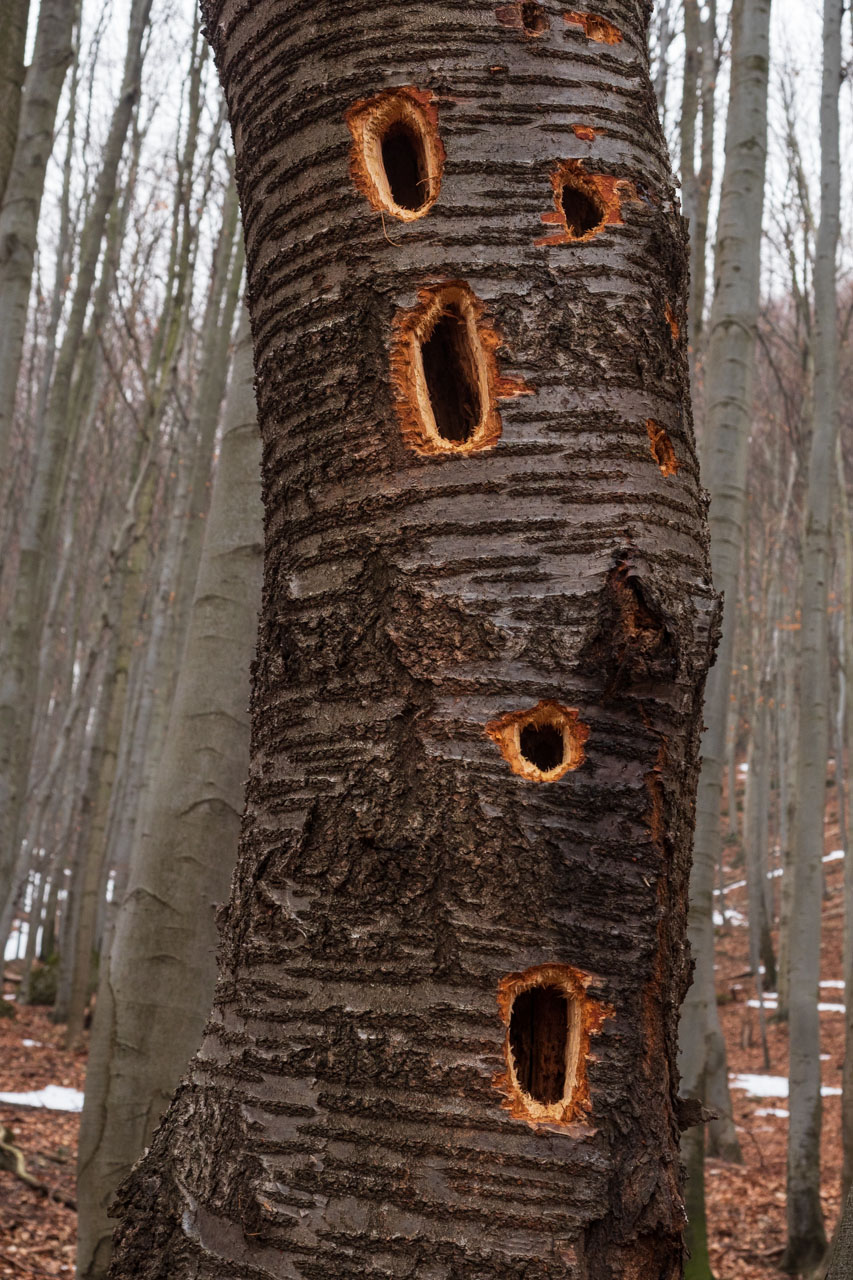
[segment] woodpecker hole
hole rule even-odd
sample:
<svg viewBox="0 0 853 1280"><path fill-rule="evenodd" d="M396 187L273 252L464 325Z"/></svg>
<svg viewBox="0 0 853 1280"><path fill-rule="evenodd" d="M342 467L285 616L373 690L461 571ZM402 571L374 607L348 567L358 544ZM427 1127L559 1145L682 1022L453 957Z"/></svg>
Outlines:
<svg viewBox="0 0 853 1280"><path fill-rule="evenodd" d="M454 444L466 444L476 432L482 410L477 362L468 320L457 303L450 303L437 320L431 332L420 345L420 354L430 407L437 433L442 440Z"/></svg>
<svg viewBox="0 0 853 1280"><path fill-rule="evenodd" d="M560 206L570 238L578 240L588 237L600 228L606 215L606 211L600 198L592 185L584 183L579 177L566 175L563 180L560 196Z"/></svg>
<svg viewBox="0 0 853 1280"><path fill-rule="evenodd" d="M557 781L570 771L579 767L584 758L584 746L589 734L589 727L579 722L577 711L554 702L543 701L531 710L508 714L486 726L487 735L497 743L504 757L514 772L531 781Z"/></svg>
<svg viewBox="0 0 853 1280"><path fill-rule="evenodd" d="M607 20L594 14L571 11L564 15L567 23L581 26L587 38L600 43L617 44L622 42L622 34L616 26Z"/></svg>
<svg viewBox="0 0 853 1280"><path fill-rule="evenodd" d="M575 1019L570 1016L569 998L565 990L551 984L536 984L517 995L512 1005L509 1028L509 1043L515 1077L519 1088L535 1101L546 1106L565 1100L569 1059L569 1041L571 1024Z"/></svg>
<svg viewBox="0 0 853 1280"><path fill-rule="evenodd" d="M516 1118L531 1124L568 1124L582 1119L592 1106L586 1068L594 1056L590 1047L591 1037L599 1034L606 1018L612 1015L612 1009L586 995L592 976L571 966L558 963L547 963L504 976L498 984L497 998L500 1015L506 1030L504 1045L505 1070L493 1076L493 1084L504 1096L503 1106Z"/></svg>
<svg viewBox="0 0 853 1280"><path fill-rule="evenodd" d="M666 430L653 420L647 420L646 425L652 455L664 476L669 477L677 473L679 466L673 446Z"/></svg>
<svg viewBox="0 0 853 1280"><path fill-rule="evenodd" d="M550 724L545 724L540 726L526 725L519 734L520 752L523 758L544 774L562 766L564 753L564 736L562 730Z"/></svg>
<svg viewBox="0 0 853 1280"><path fill-rule="evenodd" d="M438 198L444 159L444 150L437 132L437 118L429 95L410 88L382 93L373 99L357 102L347 114L346 119L353 137L353 147L350 168L354 182L374 207L403 221L413 221L425 215Z"/></svg>
<svg viewBox="0 0 853 1280"><path fill-rule="evenodd" d="M533 0L524 0L520 7L522 24L526 32L531 35L538 36L548 31L550 25L548 17L541 4L537 3Z"/></svg>
<svg viewBox="0 0 853 1280"><path fill-rule="evenodd" d="M420 210L428 197L429 180L423 139L406 121L400 120L392 123L382 137L381 148L382 161L389 189L394 202L399 206L412 211Z"/></svg>

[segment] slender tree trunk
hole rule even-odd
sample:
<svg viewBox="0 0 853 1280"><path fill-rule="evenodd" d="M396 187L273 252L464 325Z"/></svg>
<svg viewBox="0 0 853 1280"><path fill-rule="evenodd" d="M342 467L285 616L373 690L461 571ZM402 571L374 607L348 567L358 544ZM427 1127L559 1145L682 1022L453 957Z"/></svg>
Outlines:
<svg viewBox="0 0 853 1280"><path fill-rule="evenodd" d="M38 680L31 653L39 646L47 598L47 566L53 546L63 475L70 445L67 423L77 351L84 329L108 215L114 199L119 163L138 90L141 71L143 42L152 0L133 0L121 93L112 118L91 208L83 231L76 286L59 356L38 450L36 470L21 538L21 548L15 592L0 645L0 903L11 892L11 875L17 858L23 801L29 767Z"/></svg>
<svg viewBox="0 0 853 1280"><path fill-rule="evenodd" d="M258 479L259 453L252 377L251 344L247 319L238 339L218 466L188 636L169 732L154 781L141 844L133 859L129 890L118 915L114 941L100 989L92 1041L80 1146L78 1276L89 1280L106 1275L111 1231L106 1210L119 1184L146 1145L200 1037L215 983L215 928L213 906L225 900L236 855L244 783L248 765L248 679L260 593L261 510Z"/></svg>
<svg viewBox="0 0 853 1280"><path fill-rule="evenodd" d="M821 211L815 258L814 417L806 504L803 555L802 621L799 657L800 718L797 781L798 808L794 840L794 906L790 934L789 1017L789 1098L790 1116L787 1171L788 1240L784 1265L799 1275L820 1264L826 1249L820 1191L821 1081L820 1065L819 992L825 801L829 735L828 588L835 452L838 428L838 343L836 289L836 260L839 229L840 179L838 98L841 84L841 26L844 0L824 0L823 69L820 117L821 161Z"/></svg>
<svg viewBox="0 0 853 1280"><path fill-rule="evenodd" d="M722 641L707 687L691 891L690 940L696 963L694 980L683 1009L680 1036L684 1091L697 1097L704 1079L706 1101L721 1115L712 1132L713 1149L731 1159L740 1158L727 1083L725 1047L719 1022L714 985L713 879L720 852L722 784L733 651L737 624L736 601L743 542L746 467L751 416L752 378L759 298L761 233L766 149L770 0L735 0L731 84L715 263L716 288L710 317L706 371L705 480L711 494L711 552L715 585L725 595Z"/></svg>
<svg viewBox="0 0 853 1280"><path fill-rule="evenodd" d="M6 185L13 161L17 138L21 99L25 75L25 50L30 0L5 0L0 16L0 207L2 207Z"/></svg>
<svg viewBox="0 0 853 1280"><path fill-rule="evenodd" d="M684 340L687 255L645 60L648 7L637 0L611 0L606 18L538 6L425 0L411 13L386 0L341 11L329 0L295 9L283 0L205 6L233 124L247 253L267 506L264 607L253 694L253 755L241 852L222 935L220 979L210 1030L150 1148L120 1192L115 1278L415 1274L464 1279L679 1277L683 1253L676 1114L675 1020L688 973L684 939L692 798L704 673L716 614L704 544ZM288 122L271 149L269 120ZM545 225L527 213L538 191ZM580 133L562 132L569 111Z"/></svg>
<svg viewBox="0 0 853 1280"><path fill-rule="evenodd" d="M848 1280L853 1273L853 1190L848 1195L840 1222L835 1237L826 1280Z"/></svg>
<svg viewBox="0 0 853 1280"><path fill-rule="evenodd" d="M837 483L842 541L841 601L842 657L846 696L846 721L842 735L840 769L844 772L844 748L846 739L848 770L853 768L853 530L841 439L836 442ZM844 946L845 1011L845 1052L843 1069L842 1128L843 1151L842 1197L846 1203L853 1186L853 850L847 847L844 868L844 899L845 921ZM853 831L853 781L848 771L847 818L848 841Z"/></svg>
<svg viewBox="0 0 853 1280"><path fill-rule="evenodd" d="M27 74L20 109L15 149L0 209L0 464L5 466L23 347L39 217L46 170L53 145L53 132L60 94L72 56L72 36L78 0L41 0L33 59ZM26 5L17 0L4 0L4 20L0 28L0 37L5 33L5 4L10 4L10 14L21 9L26 27ZM6 127L6 118L0 109L0 130Z"/></svg>

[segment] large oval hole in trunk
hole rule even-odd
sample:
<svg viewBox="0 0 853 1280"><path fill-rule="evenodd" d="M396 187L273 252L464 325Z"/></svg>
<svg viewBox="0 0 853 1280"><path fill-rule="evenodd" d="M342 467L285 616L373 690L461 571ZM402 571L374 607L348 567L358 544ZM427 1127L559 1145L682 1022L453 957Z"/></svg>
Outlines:
<svg viewBox="0 0 853 1280"><path fill-rule="evenodd" d="M421 348L424 375L437 431L443 439L453 443L463 443L469 440L477 429L482 412L478 373L467 321L456 303L447 305Z"/></svg>
<svg viewBox="0 0 853 1280"><path fill-rule="evenodd" d="M521 1089L536 1101L546 1105L561 1101L565 1095L568 1062L569 1018L569 1000L567 995L555 985L535 985L521 992L514 1000L510 1017L509 1038L516 1078Z"/></svg>
<svg viewBox="0 0 853 1280"><path fill-rule="evenodd" d="M392 198L398 206L413 211L421 209L428 199L429 191L428 169L423 140L414 128L404 121L394 121L387 129L382 139L381 148L382 161Z"/></svg>

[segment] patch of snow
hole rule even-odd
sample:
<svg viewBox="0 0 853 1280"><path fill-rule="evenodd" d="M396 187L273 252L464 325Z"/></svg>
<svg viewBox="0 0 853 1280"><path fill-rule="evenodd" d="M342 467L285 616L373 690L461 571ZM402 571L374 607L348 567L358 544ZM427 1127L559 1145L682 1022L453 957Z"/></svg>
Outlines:
<svg viewBox="0 0 853 1280"><path fill-rule="evenodd" d="M819 985L822 987L829 987L843 990L845 985L844 980L821 980Z"/></svg>
<svg viewBox="0 0 853 1280"><path fill-rule="evenodd" d="M767 1098L787 1098L789 1089L788 1077L742 1073L731 1076L730 1084L732 1088L745 1091L750 1097ZM821 1091L821 1096L840 1096L842 1091L840 1087L822 1086ZM757 1112L757 1114L776 1114L771 1110Z"/></svg>
<svg viewBox="0 0 853 1280"><path fill-rule="evenodd" d="M42 1043L36 1040L28 1039L23 1039L21 1043L25 1047L43 1047Z"/></svg>
<svg viewBox="0 0 853 1280"><path fill-rule="evenodd" d="M821 1062L832 1062L832 1053L821 1053L820 1058Z"/></svg>
<svg viewBox="0 0 853 1280"><path fill-rule="evenodd" d="M768 1097L777 1097L782 1098L788 1096L788 1077L761 1075L756 1075L748 1073L740 1073L732 1077L730 1082L732 1088L746 1091L750 1096L763 1098Z"/></svg>
<svg viewBox="0 0 853 1280"><path fill-rule="evenodd" d="M744 774L749 772L749 762L741 762L737 767L739 773Z"/></svg>
<svg viewBox="0 0 853 1280"><path fill-rule="evenodd" d="M714 926L721 927L725 924L730 924L736 927L746 927L749 921L739 912L729 909L724 916L720 911L715 910L713 914Z"/></svg>
<svg viewBox="0 0 853 1280"><path fill-rule="evenodd" d="M843 848L831 852L823 857L822 861L825 863L844 859L845 855Z"/></svg>
<svg viewBox="0 0 853 1280"><path fill-rule="evenodd" d="M0 1101L6 1104L45 1108L53 1110L77 1112L82 1111L84 1096L82 1092L72 1088L48 1084L44 1089L25 1093L0 1093Z"/></svg>
<svg viewBox="0 0 853 1280"><path fill-rule="evenodd" d="M760 1108L755 1110L755 1115L761 1117L767 1117L771 1116L781 1118L788 1118L790 1114L788 1110L779 1108Z"/></svg>
<svg viewBox="0 0 853 1280"><path fill-rule="evenodd" d="M834 1003L828 1003L820 1002L817 1007L820 1012L829 1012L846 1013L846 1007L844 1004Z"/></svg>

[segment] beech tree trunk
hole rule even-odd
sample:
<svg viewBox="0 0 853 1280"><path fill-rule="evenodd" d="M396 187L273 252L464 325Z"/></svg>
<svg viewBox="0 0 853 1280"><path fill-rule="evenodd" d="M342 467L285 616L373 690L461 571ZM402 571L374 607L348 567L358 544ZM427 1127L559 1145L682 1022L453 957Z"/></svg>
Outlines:
<svg viewBox="0 0 853 1280"><path fill-rule="evenodd" d="M731 1159L739 1158L739 1147L731 1113L724 1044L717 1009L714 983L713 884L721 846L721 799L732 662L737 621L735 609L743 542L746 465L751 416L751 391L759 297L761 233L766 145L770 0L734 0L732 71L715 261L716 284L708 332L703 470L710 495L711 550L715 585L723 591L725 605L722 643L708 683L691 888L690 939L696 961L695 975L681 1018L681 1064L686 1094L706 1100L721 1117L713 1126L711 1149ZM691 1176L699 1176L699 1162L691 1158Z"/></svg>
<svg viewBox="0 0 853 1280"><path fill-rule="evenodd" d="M41 0L32 64L28 70L22 97L15 112L16 136L7 176L0 171L0 464L5 465L23 347L40 209L60 94L72 56L72 39L77 0ZM0 20L0 39L25 39L27 12L18 0L3 0L10 3L9 15ZM11 122L0 108L0 127L5 135ZM15 27L16 19L24 24L22 33ZM2 56L15 55L7 45Z"/></svg>
<svg viewBox="0 0 853 1280"><path fill-rule="evenodd" d="M823 24L823 69L820 116L821 162L821 211L815 253L814 420L810 452L803 552L802 623L799 654L800 721L797 778L797 814L794 835L794 909L790 925L789 1028L790 1119L787 1168L788 1240L784 1263L798 1275L820 1264L827 1249L820 1195L821 1092L819 998L825 802L829 735L828 599L836 440L838 431L838 384L839 366L836 289L836 262L840 214L839 95L841 84L841 28L844 0L825 0Z"/></svg>
<svg viewBox="0 0 853 1280"><path fill-rule="evenodd" d="M249 328L245 323L236 352L219 459L187 644L168 735L155 776L140 846L135 852L127 897L119 909L112 951L104 960L91 1049L81 1133L78 1196L80 1215L77 1275L88 1280L107 1274L111 1230L106 1211L117 1187L149 1140L192 1053L198 1047L215 980L215 906L225 901L236 855L248 754L248 680L260 594L260 536L259 461Z"/></svg>
<svg viewBox="0 0 853 1280"><path fill-rule="evenodd" d="M204 9L231 115L246 243L266 504L264 599L252 701L252 760L240 855L221 935L219 983L205 1039L148 1150L120 1191L113 1278L415 1276L437 1280L678 1280L683 1260L676 1013L687 983L686 900L703 685L717 626L692 431L685 341L686 247L644 53L649 4L609 0L595 16L549 4L380 0L292 5L282 0L211 0Z"/></svg>

